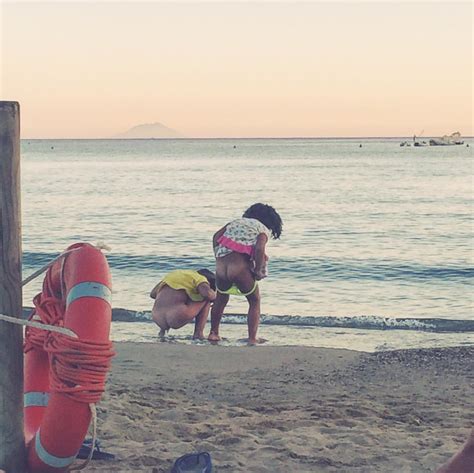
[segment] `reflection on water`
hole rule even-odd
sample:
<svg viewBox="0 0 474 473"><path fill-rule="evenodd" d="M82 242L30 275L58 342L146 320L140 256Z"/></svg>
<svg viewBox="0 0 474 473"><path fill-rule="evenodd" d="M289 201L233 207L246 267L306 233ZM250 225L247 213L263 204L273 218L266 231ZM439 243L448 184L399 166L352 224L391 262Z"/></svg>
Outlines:
<svg viewBox="0 0 474 473"><path fill-rule="evenodd" d="M284 218L283 239L269 244L270 277L261 283L264 312L276 314L323 315L374 315L392 317L434 317L464 319L473 318L472 305L473 256L472 245L472 147L399 148L397 140L243 140L234 148L234 140L43 141L22 142L22 194L24 271L27 275L75 240L104 241L113 248L110 259L114 283L114 305L131 309L151 309L148 292L168 270L184 267L214 266L210 240L215 231L255 201L265 201L275 206ZM233 297L229 306L230 312L246 312L246 301ZM26 288L24 300L26 306L41 286L39 280Z"/></svg>

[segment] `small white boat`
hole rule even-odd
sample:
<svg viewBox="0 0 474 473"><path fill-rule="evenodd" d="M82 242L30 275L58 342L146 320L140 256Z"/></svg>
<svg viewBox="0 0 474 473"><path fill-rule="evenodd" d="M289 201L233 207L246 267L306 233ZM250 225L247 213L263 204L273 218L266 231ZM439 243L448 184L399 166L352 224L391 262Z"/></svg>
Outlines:
<svg viewBox="0 0 474 473"><path fill-rule="evenodd" d="M444 135L444 136L440 138L430 139L429 142L430 146L441 146L460 145L464 144L464 142L461 138L461 136L459 132L455 132L450 135Z"/></svg>
<svg viewBox="0 0 474 473"><path fill-rule="evenodd" d="M428 145L430 144L425 141L415 141L413 145L413 146L418 147L419 147L430 146Z"/></svg>

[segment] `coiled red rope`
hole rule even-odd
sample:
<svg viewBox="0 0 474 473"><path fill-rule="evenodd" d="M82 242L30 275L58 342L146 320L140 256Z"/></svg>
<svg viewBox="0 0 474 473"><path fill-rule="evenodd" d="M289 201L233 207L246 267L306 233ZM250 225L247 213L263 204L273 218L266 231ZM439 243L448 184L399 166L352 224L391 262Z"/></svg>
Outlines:
<svg viewBox="0 0 474 473"><path fill-rule="evenodd" d="M111 342L103 343L74 339L58 333L50 333L45 342L45 349L48 353L50 365L50 388L52 392L60 392L78 401L86 403L97 403L105 390L106 377L109 370L112 358L115 354Z"/></svg>
<svg viewBox="0 0 474 473"><path fill-rule="evenodd" d="M111 364L111 360L115 354L111 341L100 342L76 339L67 336L60 333L52 332L27 326L25 334L24 352L26 353L34 348L45 350L48 354L50 369L50 392L61 392L77 401L90 404L98 402L105 390L106 378ZM64 323L65 303L63 297L59 298L54 292L52 284L51 270L47 271L42 292L33 299L35 308L30 316L30 320L35 320L39 318L42 323L62 327Z"/></svg>

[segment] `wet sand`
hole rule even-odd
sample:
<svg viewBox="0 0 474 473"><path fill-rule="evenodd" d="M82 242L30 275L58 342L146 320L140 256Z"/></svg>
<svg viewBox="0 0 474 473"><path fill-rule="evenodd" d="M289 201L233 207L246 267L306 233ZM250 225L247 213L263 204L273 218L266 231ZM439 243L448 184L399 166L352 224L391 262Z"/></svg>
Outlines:
<svg viewBox="0 0 474 473"><path fill-rule="evenodd" d="M176 458L186 453L205 450L211 452L216 472L296 473L341 472L387 473L432 472L463 444L474 421L474 348L419 349L375 353L371 354L347 350L294 347L238 347L196 346L168 343L116 343L117 352L105 397L99 406L99 435L103 449L117 455L117 460L109 462L93 461L85 471L116 472L168 472Z"/></svg>

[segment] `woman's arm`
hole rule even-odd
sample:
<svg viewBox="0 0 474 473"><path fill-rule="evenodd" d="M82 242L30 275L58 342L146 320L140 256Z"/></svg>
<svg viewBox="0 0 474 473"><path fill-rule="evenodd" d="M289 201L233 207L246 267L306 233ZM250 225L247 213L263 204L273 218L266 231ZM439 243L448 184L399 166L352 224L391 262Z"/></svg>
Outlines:
<svg viewBox="0 0 474 473"><path fill-rule="evenodd" d="M210 301L214 301L216 297L216 292L212 290L212 289L208 283L204 282L203 282L198 285L197 289L200 295L206 300Z"/></svg>
<svg viewBox="0 0 474 473"><path fill-rule="evenodd" d="M262 233L258 235L255 247L254 257L255 265L254 273L257 280L263 279L266 275L265 267L267 259L265 253L265 248L268 241L267 234Z"/></svg>

